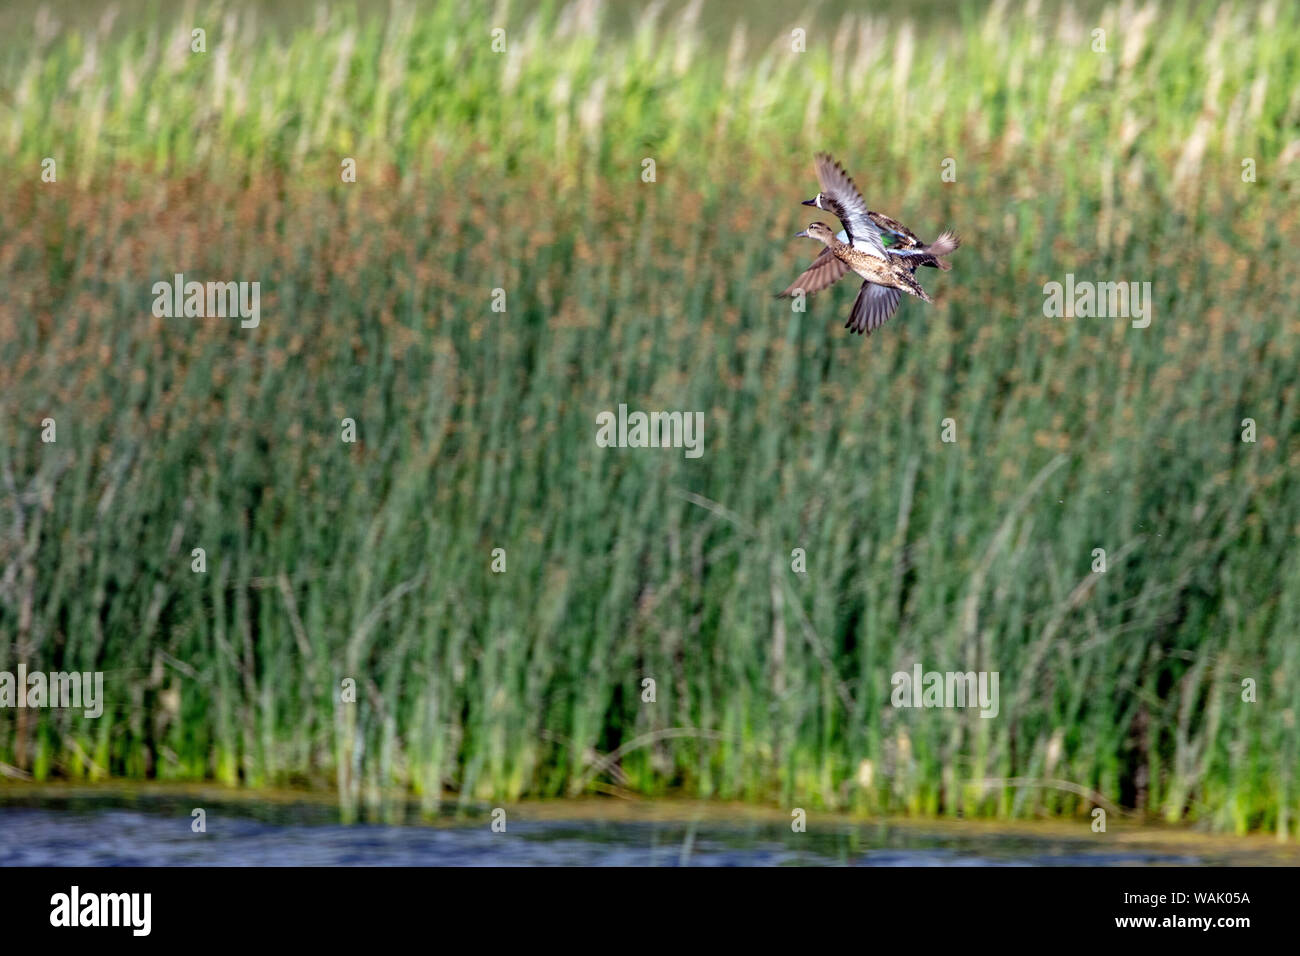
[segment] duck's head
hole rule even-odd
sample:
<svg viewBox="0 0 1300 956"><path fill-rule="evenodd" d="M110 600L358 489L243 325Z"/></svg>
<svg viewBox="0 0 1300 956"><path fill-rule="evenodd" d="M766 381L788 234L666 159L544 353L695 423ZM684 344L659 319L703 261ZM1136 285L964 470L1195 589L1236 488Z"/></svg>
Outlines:
<svg viewBox="0 0 1300 956"><path fill-rule="evenodd" d="M814 198L802 201L802 205L812 206L819 208L824 208L822 204L822 194L819 192Z"/></svg>
<svg viewBox="0 0 1300 956"><path fill-rule="evenodd" d="M819 241L829 244L835 237L834 231L829 226L822 222L818 221L812 223L804 230L796 234L795 238L805 237L817 239Z"/></svg>

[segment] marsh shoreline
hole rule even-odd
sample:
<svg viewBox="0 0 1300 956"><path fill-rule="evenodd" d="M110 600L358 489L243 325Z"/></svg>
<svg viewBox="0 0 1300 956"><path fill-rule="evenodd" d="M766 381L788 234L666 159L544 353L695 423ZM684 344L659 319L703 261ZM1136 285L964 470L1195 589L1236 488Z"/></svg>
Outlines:
<svg viewBox="0 0 1300 956"><path fill-rule="evenodd" d="M805 832L794 832L791 813L773 807L682 799L585 798L523 802L499 808L442 801L432 814L404 795L366 803L350 816L331 793L323 791L233 789L210 785L156 784L53 785L20 783L0 785L0 857L22 865L859 865L953 866L978 865L1125 866L1171 865L1300 866L1300 845L1261 834L1234 836L1202 832L1190 827L1121 821L1096 834L1087 819L1010 821L864 817L840 813L808 812ZM194 834L191 819L202 808L205 831ZM492 829L497 817L505 820L505 832Z"/></svg>

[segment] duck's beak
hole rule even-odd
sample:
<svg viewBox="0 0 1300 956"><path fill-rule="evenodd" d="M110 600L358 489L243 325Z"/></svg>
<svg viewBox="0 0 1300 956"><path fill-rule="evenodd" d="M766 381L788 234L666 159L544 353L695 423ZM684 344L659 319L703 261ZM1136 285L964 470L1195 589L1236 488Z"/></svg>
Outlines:
<svg viewBox="0 0 1300 956"><path fill-rule="evenodd" d="M816 196L812 199L802 201L802 204L808 206L817 206L817 201Z"/></svg>
<svg viewBox="0 0 1300 956"><path fill-rule="evenodd" d="M803 230L795 234L794 238L809 237L807 230Z"/></svg>

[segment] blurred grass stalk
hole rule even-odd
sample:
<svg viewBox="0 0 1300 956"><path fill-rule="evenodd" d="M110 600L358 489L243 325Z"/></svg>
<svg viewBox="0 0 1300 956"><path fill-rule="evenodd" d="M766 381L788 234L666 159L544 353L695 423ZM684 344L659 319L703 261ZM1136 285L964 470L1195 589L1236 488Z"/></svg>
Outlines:
<svg viewBox="0 0 1300 956"><path fill-rule="evenodd" d="M602 34L599 4L477 15L463 5L393 6L386 21L333 10L282 41L243 8L200 5L208 52L190 53L190 23L36 25L34 50L4 59L0 144L22 178L0 200L0 475L0 669L105 670L108 702L99 722L64 711L0 711L0 760L12 776L212 778L233 784L335 786L352 802L394 788L470 801L615 789L893 812L1010 816L1086 813L1093 798L1219 829L1294 831L1300 667L1295 161L1300 152L1299 13L1293 4L1107 7L1097 24L1002 4L918 31L909 21L853 16L809 30L808 53L791 53L789 30L705 36L686 13L649 12L628 34ZM841 333L848 292L827 292L800 315L770 301L812 254L793 243L818 146L844 157L869 199L930 235L950 224L968 237L951 273L927 280L937 306L906 305L885 331L865 341ZM705 456L596 447L595 414L618 406L705 411ZM152 318L150 284L172 276L262 282L262 325L252 333L233 320ZM1069 273L1099 281L1151 281L1157 310L1148 330L1119 319L1044 319L1042 285ZM891 708L891 673L924 669L1000 671L1001 714ZM58 185L35 181L45 156L57 158ZM358 183L339 182L342 158L357 158ZM357 421L359 443L340 442L343 417ZM938 441L943 418L957 422L957 444ZM507 573L488 570L495 547L507 549ZM44 417L57 420L57 443L39 441ZM792 549L806 549L807 574L791 572ZM1096 547L1109 553L1107 574L1090 571ZM1241 182L1242 157L1258 163L1257 182ZM1246 417L1258 422L1258 443L1240 441ZM506 28L506 52L492 53L492 28Z"/></svg>

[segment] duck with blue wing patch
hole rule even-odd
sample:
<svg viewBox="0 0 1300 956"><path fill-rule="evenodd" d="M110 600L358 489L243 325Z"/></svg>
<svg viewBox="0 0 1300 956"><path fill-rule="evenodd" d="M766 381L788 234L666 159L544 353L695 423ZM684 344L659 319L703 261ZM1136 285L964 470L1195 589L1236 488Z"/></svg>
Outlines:
<svg viewBox="0 0 1300 956"><path fill-rule="evenodd" d="M801 291L808 296L829 287L851 270L865 279L845 327L854 332L870 334L895 313L903 291L928 302L932 301L913 275L920 265L947 271L952 267L944 258L960 245L959 237L946 231L932 244L924 244L911 230L890 217L871 211L844 168L825 153L816 156L816 169L822 191L802 203L832 212L845 227L837 234L823 222L815 222L795 237L815 238L826 246L810 265L780 296L790 296Z"/></svg>

